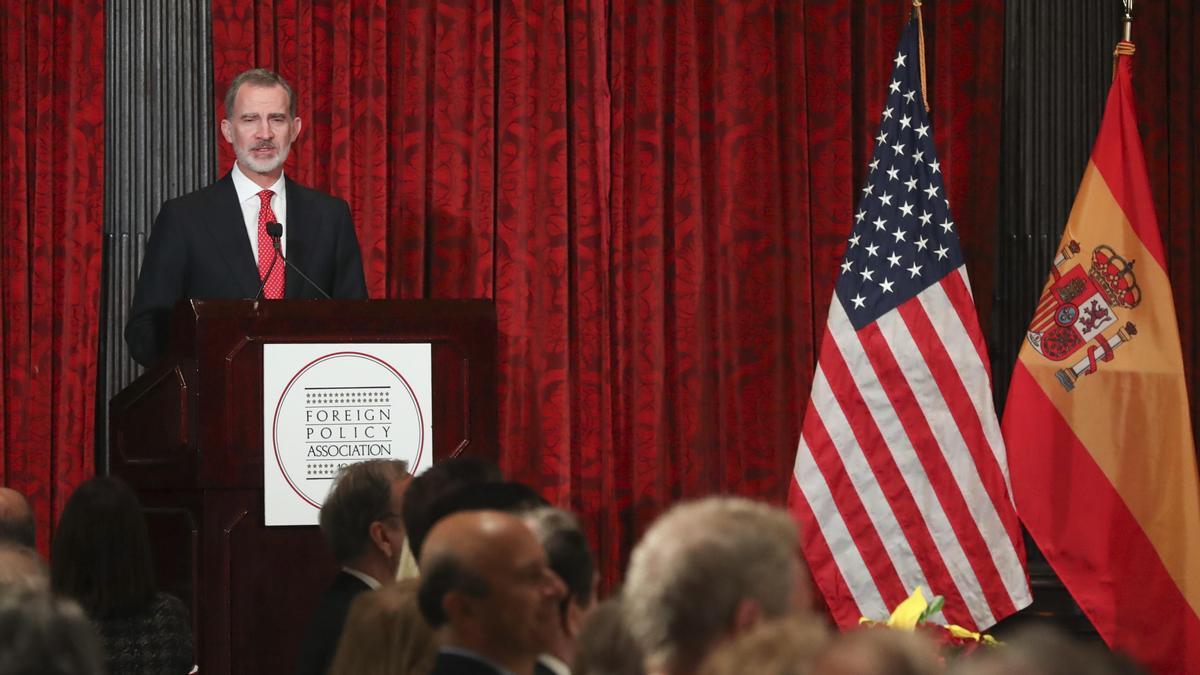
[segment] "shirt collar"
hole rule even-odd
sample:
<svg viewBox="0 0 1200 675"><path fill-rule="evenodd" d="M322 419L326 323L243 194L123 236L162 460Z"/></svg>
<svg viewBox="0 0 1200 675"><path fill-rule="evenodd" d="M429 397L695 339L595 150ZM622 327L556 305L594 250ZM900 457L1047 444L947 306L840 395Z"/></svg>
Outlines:
<svg viewBox="0 0 1200 675"><path fill-rule="evenodd" d="M342 567L342 571L357 578L367 585L372 590L377 590L381 587L381 583L373 577L361 571L348 567Z"/></svg>
<svg viewBox="0 0 1200 675"><path fill-rule="evenodd" d="M571 675L570 666L553 654L543 653L538 658L538 662L557 675Z"/></svg>
<svg viewBox="0 0 1200 675"><path fill-rule="evenodd" d="M240 168L238 163L234 162L231 174L233 182L239 203L245 202L252 197L257 198L258 193L262 191L263 188L249 178ZM282 196L285 188L285 179L282 172L279 179L267 189L272 190L276 196Z"/></svg>

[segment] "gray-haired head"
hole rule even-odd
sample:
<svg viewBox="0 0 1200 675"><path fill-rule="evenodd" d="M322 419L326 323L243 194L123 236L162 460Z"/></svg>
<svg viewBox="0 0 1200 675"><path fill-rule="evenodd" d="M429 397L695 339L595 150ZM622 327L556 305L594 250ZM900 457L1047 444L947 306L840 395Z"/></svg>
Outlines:
<svg viewBox="0 0 1200 675"><path fill-rule="evenodd" d="M677 505L654 523L633 550L622 595L629 630L643 649L649 669L673 672L694 670L720 637L732 631L743 600L752 602L764 619L781 616L793 606L796 581L799 572L797 524L781 509L739 497L712 497Z"/></svg>
<svg viewBox="0 0 1200 675"><path fill-rule="evenodd" d="M242 86L247 85L262 87L268 87L281 86L287 94L289 103L289 115L294 118L296 114L296 99L293 89L285 79L277 73L263 68L254 68L238 74L231 82L226 92L224 100L225 114L226 119L232 119L234 105L238 91Z"/></svg>
<svg viewBox="0 0 1200 675"><path fill-rule="evenodd" d="M47 591L50 586L49 569L35 549L13 542L0 541L0 593L21 590L34 590Z"/></svg>
<svg viewBox="0 0 1200 675"><path fill-rule="evenodd" d="M578 519L570 512L560 508L544 506L532 509L521 514L526 523L533 531L546 552L550 567L567 586L568 600L583 608L589 607L594 599L595 564L592 552Z"/></svg>
<svg viewBox="0 0 1200 675"><path fill-rule="evenodd" d="M74 601L53 595L45 591L22 590L0 593L0 672L9 675L100 675L104 670L99 641L94 628Z"/></svg>

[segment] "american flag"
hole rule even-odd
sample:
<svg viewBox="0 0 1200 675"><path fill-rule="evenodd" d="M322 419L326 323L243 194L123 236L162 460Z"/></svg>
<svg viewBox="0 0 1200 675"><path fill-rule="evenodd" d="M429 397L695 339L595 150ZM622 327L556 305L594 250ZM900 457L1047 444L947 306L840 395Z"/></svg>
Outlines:
<svg viewBox="0 0 1200 675"><path fill-rule="evenodd" d="M815 580L840 626L854 625L861 616L880 620L917 588L945 598L944 611L932 619L981 630L1030 603L1022 537L1010 494L1006 454L991 395L988 356L975 311L963 258L922 97L916 20L904 29L889 85L872 159L840 267L802 430L789 498L790 508L801 524L804 550Z"/></svg>

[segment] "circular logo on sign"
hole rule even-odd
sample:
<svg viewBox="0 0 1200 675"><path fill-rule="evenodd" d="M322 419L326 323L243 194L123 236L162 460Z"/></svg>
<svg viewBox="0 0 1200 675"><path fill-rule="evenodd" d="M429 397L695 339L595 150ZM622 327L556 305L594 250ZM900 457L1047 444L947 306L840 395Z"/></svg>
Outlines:
<svg viewBox="0 0 1200 675"><path fill-rule="evenodd" d="M374 459L404 459L410 467L418 467L424 451L425 429L423 413L413 388L398 370L383 360L365 353L345 351L327 354L308 363L291 378L278 400L272 422L271 437L275 459L287 483L298 496L316 508L320 507L337 472L347 464Z"/></svg>

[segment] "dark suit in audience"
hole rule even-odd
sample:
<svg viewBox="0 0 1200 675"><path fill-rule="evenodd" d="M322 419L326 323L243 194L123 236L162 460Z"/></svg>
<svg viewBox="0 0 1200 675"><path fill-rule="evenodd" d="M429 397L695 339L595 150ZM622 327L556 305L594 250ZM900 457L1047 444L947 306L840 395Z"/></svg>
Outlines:
<svg viewBox="0 0 1200 675"><path fill-rule="evenodd" d="M305 642L301 645L297 665L298 675L325 675L333 661L352 601L364 591L394 583L402 553L405 531L400 517L405 491L411 479L405 462L397 460L370 460L348 465L340 471L321 509L319 521L321 531L342 569L322 598L310 621Z"/></svg>
<svg viewBox="0 0 1200 675"><path fill-rule="evenodd" d="M502 675L503 671L483 659L463 653L456 653L441 651L438 655L431 675Z"/></svg>
<svg viewBox="0 0 1200 675"><path fill-rule="evenodd" d="M297 673L301 675L323 675L328 669L334 655L352 602L361 593L370 590L368 584L353 575L343 571L336 576L334 581L321 598L309 624L305 639L301 647Z"/></svg>

